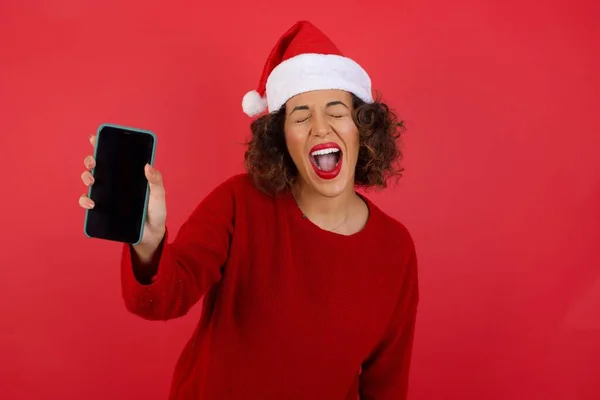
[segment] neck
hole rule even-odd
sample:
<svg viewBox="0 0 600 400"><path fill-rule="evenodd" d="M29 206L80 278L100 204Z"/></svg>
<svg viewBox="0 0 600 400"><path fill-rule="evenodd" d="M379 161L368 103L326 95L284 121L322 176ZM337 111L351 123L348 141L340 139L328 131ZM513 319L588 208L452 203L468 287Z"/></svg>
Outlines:
<svg viewBox="0 0 600 400"><path fill-rule="evenodd" d="M326 197L320 194L300 179L293 186L292 191L296 201L303 214L314 223L324 229L334 229L340 225L343 225L348 218L351 209L357 198L353 185L351 185L338 195L334 197Z"/></svg>

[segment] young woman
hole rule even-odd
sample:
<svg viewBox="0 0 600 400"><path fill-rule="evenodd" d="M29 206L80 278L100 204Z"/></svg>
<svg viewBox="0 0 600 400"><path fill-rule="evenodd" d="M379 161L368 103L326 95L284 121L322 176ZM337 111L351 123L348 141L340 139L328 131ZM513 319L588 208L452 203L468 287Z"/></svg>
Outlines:
<svg viewBox="0 0 600 400"><path fill-rule="evenodd" d="M405 226L385 214L365 196L357 193L355 187L385 187L388 179L401 173L396 164L401 155L397 142L402 126L386 105L371 98L371 80L361 66L341 54L334 44L312 24L301 20L282 36L269 56L256 91L249 92L243 99L243 110L252 117L267 111L251 124L252 136L245 157L247 172L231 178L218 186L200 203L172 241L167 227L165 193L161 173L148 165L145 169L150 188L148 217L140 245L122 247L122 288L127 309L148 320L166 320L183 316L202 298L202 317L176 365L169 399L346 400L354 399L401 400L406 394L418 300L417 263L413 241ZM94 184L90 171L96 163L90 155L84 160L87 168L82 177L86 185ZM81 207L94 207L90 199L82 195Z"/></svg>

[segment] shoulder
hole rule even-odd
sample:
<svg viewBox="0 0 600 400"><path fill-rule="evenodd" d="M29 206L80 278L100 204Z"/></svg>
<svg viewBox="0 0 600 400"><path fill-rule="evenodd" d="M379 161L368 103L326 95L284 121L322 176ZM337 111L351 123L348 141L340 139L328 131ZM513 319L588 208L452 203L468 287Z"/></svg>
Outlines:
<svg viewBox="0 0 600 400"><path fill-rule="evenodd" d="M239 173L230 176L214 187L207 196L208 198L212 198L218 201L232 202L237 207L247 205L251 206L264 201L269 201L272 197L258 189L254 183L251 177L248 173Z"/></svg>
<svg viewBox="0 0 600 400"><path fill-rule="evenodd" d="M385 258L385 262L382 262L380 268L387 272L391 282L397 282L396 289L403 293L401 299L405 300L409 299L416 304L419 296L418 281L418 270L417 251L413 237L406 225L383 210L367 198L366 199L370 208L373 225L371 231L371 237L368 239L378 247L377 252L381 254Z"/></svg>
<svg viewBox="0 0 600 400"><path fill-rule="evenodd" d="M366 201L370 211L370 215L372 226L370 230L371 234L371 239L379 245L383 251L392 258L398 260L402 260L403 265L416 259L416 250L414 238L411 232L405 224L382 209L370 199L363 195L363 197Z"/></svg>
<svg viewBox="0 0 600 400"><path fill-rule="evenodd" d="M241 190L248 189L249 186L253 186L250 176L246 173L239 173L231 176L222 181L218 186L217 184L216 190Z"/></svg>
<svg viewBox="0 0 600 400"><path fill-rule="evenodd" d="M217 191L230 193L235 197L241 196L245 199L252 197L270 197L270 196L258 189L254 183L251 176L246 172L233 175L223 181L213 190Z"/></svg>
<svg viewBox="0 0 600 400"><path fill-rule="evenodd" d="M228 220L236 215L241 210L249 210L261 208L261 197L266 197L267 195L258 190L253 183L251 177L245 173L240 173L230 176L208 190L207 194L203 197L195 208L193 216L202 215L208 218L225 218Z"/></svg>
<svg viewBox="0 0 600 400"><path fill-rule="evenodd" d="M393 217L388 213L382 209L370 199L363 195L363 197L366 201L370 211L370 215L377 230L380 234L385 236L390 240L404 242L412 246L414 242L411 233L405 224L399 220Z"/></svg>

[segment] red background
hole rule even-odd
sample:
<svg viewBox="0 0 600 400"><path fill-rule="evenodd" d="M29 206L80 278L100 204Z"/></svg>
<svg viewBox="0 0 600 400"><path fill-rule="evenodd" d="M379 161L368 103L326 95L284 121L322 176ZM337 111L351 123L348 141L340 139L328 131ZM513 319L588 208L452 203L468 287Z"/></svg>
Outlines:
<svg viewBox="0 0 600 400"><path fill-rule="evenodd" d="M600 220L599 49L599 1L481 1L410 0L389 2L291 2L113 1L4 1L0 3L0 202L0 399L165 399L174 365L200 314L199 305L185 318L166 323L146 322L128 313L122 305L119 280L120 246L83 237L83 213L76 201L85 190L80 180L84 156L91 152L87 139L100 123L110 122L152 129L159 135L157 163L164 175L168 192L170 226L176 230L206 192L232 174L242 171L243 140L247 137L249 120L241 111L241 96L256 85L264 60L278 36L298 19L308 18L327 32L346 53L361 62L373 77L374 85L407 122L405 175L400 184L372 197L389 213L403 221L413 233L419 251L422 296L410 388L410 399L600 399L600 261L598 224Z"/></svg>

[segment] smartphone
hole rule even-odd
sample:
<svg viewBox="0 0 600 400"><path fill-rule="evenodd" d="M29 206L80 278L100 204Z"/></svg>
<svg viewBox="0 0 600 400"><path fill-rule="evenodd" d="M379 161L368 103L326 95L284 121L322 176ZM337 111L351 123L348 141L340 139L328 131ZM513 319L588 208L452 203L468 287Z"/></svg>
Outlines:
<svg viewBox="0 0 600 400"><path fill-rule="evenodd" d="M156 146L156 137L153 132L145 130L109 124L101 124L97 130L96 143L94 154L96 165L91 172L94 177L94 184L90 186L88 195L95 203L94 209L86 210L84 226L84 234L89 237L131 244L135 245L141 241L146 217L149 192L149 188L144 170L146 163L153 165Z"/></svg>

